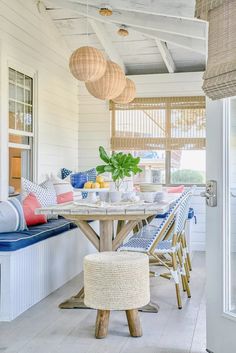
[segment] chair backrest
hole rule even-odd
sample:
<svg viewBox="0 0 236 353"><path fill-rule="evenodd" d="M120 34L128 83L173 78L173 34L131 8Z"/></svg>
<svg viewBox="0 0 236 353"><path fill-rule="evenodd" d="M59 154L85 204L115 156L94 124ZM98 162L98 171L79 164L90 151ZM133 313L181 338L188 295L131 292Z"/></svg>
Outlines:
<svg viewBox="0 0 236 353"><path fill-rule="evenodd" d="M183 193L174 203L169 211L163 219L161 223L158 227L150 225L145 226L148 227L152 227L153 229L151 233L153 235L148 239L150 239L149 244L147 251L150 251L151 249L155 249L159 242L165 239L166 235L175 227L175 222L177 214L177 212L183 198L184 200L185 196L185 193Z"/></svg>
<svg viewBox="0 0 236 353"><path fill-rule="evenodd" d="M180 201L176 215L174 229L174 234L179 234L183 232L185 228L186 222L188 218L188 216L192 192L194 190L190 189L183 194L183 198Z"/></svg>
<svg viewBox="0 0 236 353"><path fill-rule="evenodd" d="M159 242L165 239L167 234L170 233L174 234L178 234L184 230L187 218L188 218L188 214L191 197L192 193L192 189L191 189L184 192L172 206L166 216L158 227L152 227L157 229L156 231L152 230L148 248L147 251L150 251L156 248ZM148 225L147 228L152 226Z"/></svg>

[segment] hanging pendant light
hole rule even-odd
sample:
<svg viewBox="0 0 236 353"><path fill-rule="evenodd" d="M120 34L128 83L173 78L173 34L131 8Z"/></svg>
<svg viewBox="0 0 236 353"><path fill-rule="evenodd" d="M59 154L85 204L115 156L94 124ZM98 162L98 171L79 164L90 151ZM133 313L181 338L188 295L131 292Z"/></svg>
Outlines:
<svg viewBox="0 0 236 353"><path fill-rule="evenodd" d="M113 99L120 95L121 93L124 89L126 84L126 79L123 71L122 70L119 65L111 61L107 61L107 67L104 75L98 80L91 82L90 81L85 83L86 87L88 90L90 94L99 99L105 100L106 99Z"/></svg>
<svg viewBox="0 0 236 353"><path fill-rule="evenodd" d="M106 70L106 65L107 65L105 57L101 51L93 47L88 46L84 46L77 49L73 52L70 58L69 64L70 70L73 76L77 79L81 81L93 81L97 80L103 76Z"/></svg>
<svg viewBox="0 0 236 353"><path fill-rule="evenodd" d="M126 104L132 102L136 95L136 88L135 83L131 80L127 78L126 79L126 85L124 89L121 94L117 97L113 99L113 102L122 104Z"/></svg>
<svg viewBox="0 0 236 353"><path fill-rule="evenodd" d="M106 70L106 59L103 53L99 50L93 47L89 46L84 46L75 50L72 54L69 61L69 67L72 74L75 78L81 81L93 81L97 80L103 76ZM86 25L87 41L89 44L88 23L88 11L89 7L88 4L88 0L87 0L86 7Z"/></svg>

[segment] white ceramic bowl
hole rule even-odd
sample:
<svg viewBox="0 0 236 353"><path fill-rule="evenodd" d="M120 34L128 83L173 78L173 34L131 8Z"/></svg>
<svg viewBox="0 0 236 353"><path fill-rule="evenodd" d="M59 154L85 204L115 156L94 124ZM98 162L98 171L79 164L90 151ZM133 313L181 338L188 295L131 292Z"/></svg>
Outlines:
<svg viewBox="0 0 236 353"><path fill-rule="evenodd" d="M163 201L165 194L164 192L157 192L155 196L155 200L154 198L155 202L159 202Z"/></svg>
<svg viewBox="0 0 236 353"><path fill-rule="evenodd" d="M156 192L142 192L141 195L142 199L146 202L152 203L153 202L154 202L156 194Z"/></svg>

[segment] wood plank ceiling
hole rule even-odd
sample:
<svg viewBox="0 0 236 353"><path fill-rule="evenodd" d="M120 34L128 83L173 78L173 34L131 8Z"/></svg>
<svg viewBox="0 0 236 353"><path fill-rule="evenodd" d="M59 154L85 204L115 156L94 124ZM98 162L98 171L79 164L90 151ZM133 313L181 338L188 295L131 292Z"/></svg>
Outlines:
<svg viewBox="0 0 236 353"><path fill-rule="evenodd" d="M127 74L145 74L202 71L205 67L206 34L207 30L205 22L194 19L194 12L195 0L108 0L104 1L96 0L44 0L47 11L51 17L72 51L80 46L87 45L94 46L106 52L107 57L121 65ZM104 17L99 14L99 8L109 5L113 11L112 16ZM130 33L127 37L118 36L117 31L121 25L125 25Z"/></svg>

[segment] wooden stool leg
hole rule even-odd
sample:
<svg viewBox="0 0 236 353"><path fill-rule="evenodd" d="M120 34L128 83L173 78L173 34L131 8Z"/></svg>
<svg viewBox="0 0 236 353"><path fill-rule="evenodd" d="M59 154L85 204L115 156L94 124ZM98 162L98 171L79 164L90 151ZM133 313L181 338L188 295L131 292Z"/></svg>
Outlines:
<svg viewBox="0 0 236 353"><path fill-rule="evenodd" d="M138 311L137 309L134 309L130 310L126 310L126 315L128 323L130 334L133 337L141 337L142 335L142 331L141 324Z"/></svg>
<svg viewBox="0 0 236 353"><path fill-rule="evenodd" d="M95 331L95 337L99 339L104 338L107 336L109 320L110 312L110 310L97 310L96 326Z"/></svg>

